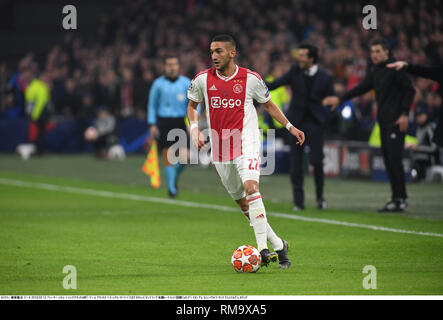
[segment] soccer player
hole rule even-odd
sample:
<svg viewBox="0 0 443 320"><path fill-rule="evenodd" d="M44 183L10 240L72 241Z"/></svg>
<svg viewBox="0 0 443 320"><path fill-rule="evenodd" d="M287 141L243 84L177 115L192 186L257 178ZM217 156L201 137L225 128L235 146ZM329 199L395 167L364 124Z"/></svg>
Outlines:
<svg viewBox="0 0 443 320"><path fill-rule="evenodd" d="M223 184L231 196L237 203L249 221L254 231L258 249L262 257L262 264L266 266L271 262L275 262L278 256L280 268L285 269L290 267L290 261L288 257L288 243L277 236L267 221L266 212L259 189L260 163L260 139L257 116L253 101L263 104L266 111L292 134L297 137L299 145L303 144L305 139L304 133L293 126L287 119L281 111L272 101L265 83L258 74L248 69L237 66L234 62L236 54L236 43L230 35L218 35L212 39L210 46L210 54L214 67L198 73L192 81L188 91L188 118L190 122L190 131L192 143L199 149L205 146L205 138L198 126L198 116L197 107L203 100L207 108L206 116L209 127L209 135L211 146L211 153L213 164ZM267 241L271 243L274 253L268 249Z"/></svg>
<svg viewBox="0 0 443 320"><path fill-rule="evenodd" d="M148 110L148 123L150 127L150 134L158 140L158 147L162 154L165 175L167 183L169 197L176 198L178 191L178 178L185 166L179 161L173 166L168 158L168 149L176 142L167 140L168 132L173 129L181 129L187 132L187 128L185 123L186 109L188 101L186 96L187 90L190 84L190 79L179 74L180 68L179 60L177 56L166 56L164 60L164 74L155 80L152 85L149 93Z"/></svg>

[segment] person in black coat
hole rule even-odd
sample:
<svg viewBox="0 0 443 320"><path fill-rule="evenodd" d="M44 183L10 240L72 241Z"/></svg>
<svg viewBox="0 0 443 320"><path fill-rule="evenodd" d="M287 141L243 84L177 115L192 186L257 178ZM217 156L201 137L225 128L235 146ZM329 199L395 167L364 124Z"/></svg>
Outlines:
<svg viewBox="0 0 443 320"><path fill-rule="evenodd" d="M403 70L413 75L433 80L439 83L438 91L443 100L443 65L437 66L423 66L403 61L398 61L387 65L388 68L394 68L397 70ZM442 148L443 146L443 101L440 107L438 124L434 134L433 141Z"/></svg>
<svg viewBox="0 0 443 320"><path fill-rule="evenodd" d="M377 120L380 127L381 149L392 192L391 199L385 206L378 210L380 212L402 212L408 207L406 188L405 173L402 161L402 156L404 149L405 134L408 127L408 115L415 93L415 91L409 78L405 72L398 72L392 69L386 68L387 64L393 62L387 43L384 39L378 39L371 42L371 64L367 71L365 78L355 87L351 90L347 92L340 98L335 96L327 98L323 100L323 105L331 105L333 110L344 101L348 100L374 89L375 90L377 105Z"/></svg>
<svg viewBox="0 0 443 320"><path fill-rule="evenodd" d="M305 132L307 144L309 145L309 160L314 169L314 177L316 189L317 208L322 209L326 208L327 204L323 196L324 182L323 160L324 156L323 150L324 142L324 128L326 123L329 118L329 110L322 105L323 98L334 94L333 83L332 76L325 71L319 68L317 64L318 58L318 48L308 43L302 43L299 47L298 64L293 65L289 71L281 77L270 83L266 83L270 91L284 85L290 85L292 92L292 98L287 115L288 120L301 130ZM304 209L303 170L303 156L304 152L303 148L296 144L297 140L291 138L291 164L290 168L293 193L294 210L296 211Z"/></svg>

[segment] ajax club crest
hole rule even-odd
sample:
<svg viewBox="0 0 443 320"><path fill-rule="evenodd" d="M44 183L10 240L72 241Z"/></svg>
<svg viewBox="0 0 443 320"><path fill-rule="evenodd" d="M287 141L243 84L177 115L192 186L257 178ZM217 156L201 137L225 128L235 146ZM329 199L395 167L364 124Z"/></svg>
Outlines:
<svg viewBox="0 0 443 320"><path fill-rule="evenodd" d="M242 84L238 83L234 85L233 88L234 93L239 94L243 91L243 88Z"/></svg>

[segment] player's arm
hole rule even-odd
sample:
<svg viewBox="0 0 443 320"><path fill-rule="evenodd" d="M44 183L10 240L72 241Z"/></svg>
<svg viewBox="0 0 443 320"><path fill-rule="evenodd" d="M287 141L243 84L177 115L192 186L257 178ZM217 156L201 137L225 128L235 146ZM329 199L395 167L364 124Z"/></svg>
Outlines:
<svg viewBox="0 0 443 320"><path fill-rule="evenodd" d="M385 65L389 68L394 68L397 70L403 70L413 75L431 79L438 82L442 81L443 77L443 65L438 67L425 66L414 64L404 61L396 61L396 62Z"/></svg>
<svg viewBox="0 0 443 320"><path fill-rule="evenodd" d="M401 114L395 123L399 126L400 131L405 132L407 131L409 121L408 117L411 105L413 101L415 94L415 90L413 86L411 81L405 72L400 71L396 73L396 80L399 87L400 87L403 94L401 98L400 106L401 110Z"/></svg>
<svg viewBox="0 0 443 320"><path fill-rule="evenodd" d="M304 144L305 138L304 132L301 131L294 127L289 121L283 113L272 101L273 100L268 100L267 102L263 103L264 108L271 116L273 118L279 122L282 126L286 127L289 132L294 136L296 137L298 141L297 144L302 145Z"/></svg>
<svg viewBox="0 0 443 320"><path fill-rule="evenodd" d="M324 98L322 102L322 104L326 106L330 106L332 111L338 106L345 101L351 99L355 97L363 94L374 88L373 87L371 75L367 74L365 78L355 87L349 91L345 93L342 97L334 96L329 96Z"/></svg>
<svg viewBox="0 0 443 320"><path fill-rule="evenodd" d="M187 116L190 124L189 127L189 131L192 143L197 149L201 149L205 144L205 139L198 126L198 120L199 116L198 109L198 104L203 101L204 97L202 88L203 84L201 82L198 76L192 80L188 89L187 96L188 100L187 112Z"/></svg>
<svg viewBox="0 0 443 320"><path fill-rule="evenodd" d="M149 96L147 108L147 120L149 127L150 133L152 137L159 137L160 133L156 124L157 120L157 110L159 102L158 99L158 82L154 81L149 93Z"/></svg>
<svg viewBox="0 0 443 320"><path fill-rule="evenodd" d="M192 143L196 146L197 149L201 149L205 144L205 139L198 126L198 118L199 116L197 108L199 103L192 100L190 98L188 103L187 110L187 115L190 124L189 129L190 134Z"/></svg>
<svg viewBox="0 0 443 320"><path fill-rule="evenodd" d="M292 74L296 72L295 69L295 67L292 67L289 71L279 78L278 78L271 82L266 82L267 87L271 90L277 89L279 87L285 85L289 85L291 81L292 75Z"/></svg>

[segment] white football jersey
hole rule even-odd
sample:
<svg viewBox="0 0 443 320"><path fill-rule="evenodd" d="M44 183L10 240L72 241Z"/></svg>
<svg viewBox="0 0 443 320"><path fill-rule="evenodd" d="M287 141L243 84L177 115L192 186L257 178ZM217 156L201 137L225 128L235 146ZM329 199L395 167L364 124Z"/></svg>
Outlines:
<svg viewBox="0 0 443 320"><path fill-rule="evenodd" d="M199 103L204 101L207 107L207 119L210 130L210 135L212 158L214 162L219 162L230 161L241 155L254 154L259 153L260 149L260 135L258 125L257 113L253 103L254 100L260 103L264 103L270 100L270 93L265 83L260 76L260 75L248 69L236 66L236 70L233 75L229 77L225 77L219 74L215 68L208 69L197 74L191 82L188 92L188 98L193 101Z"/></svg>

